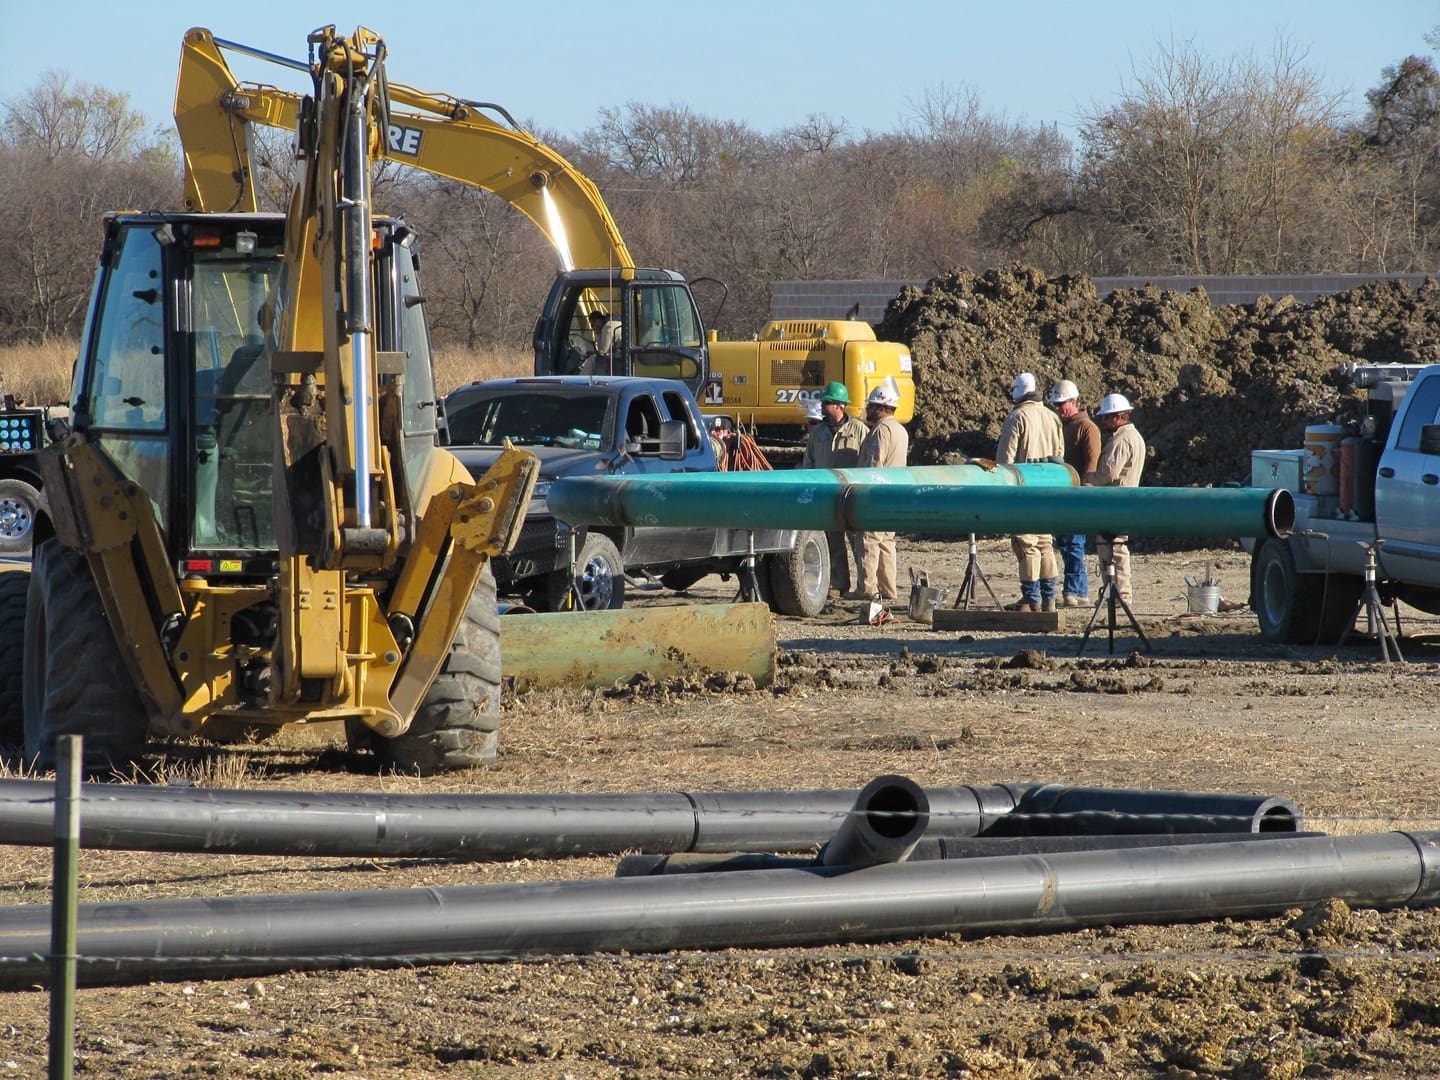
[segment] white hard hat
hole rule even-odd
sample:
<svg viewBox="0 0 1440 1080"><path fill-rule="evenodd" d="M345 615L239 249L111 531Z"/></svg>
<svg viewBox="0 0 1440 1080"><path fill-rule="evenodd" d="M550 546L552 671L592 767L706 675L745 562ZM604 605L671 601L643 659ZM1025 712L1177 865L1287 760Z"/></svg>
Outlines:
<svg viewBox="0 0 1440 1080"><path fill-rule="evenodd" d="M1095 416L1103 416L1112 414L1132 411L1132 405L1123 394L1113 393L1106 395L1101 401Z"/></svg>
<svg viewBox="0 0 1440 1080"><path fill-rule="evenodd" d="M867 398L867 405L876 404L891 408L898 408L900 401L900 395L898 386L892 376L887 376L885 380L870 393Z"/></svg>
<svg viewBox="0 0 1440 1080"><path fill-rule="evenodd" d="M1018 400L1036 391L1037 385L1034 375L1029 372L1022 372L1016 376L1012 388L1012 400Z"/></svg>
<svg viewBox="0 0 1440 1080"><path fill-rule="evenodd" d="M810 399L804 410L806 419L810 421L819 421L823 419L823 413L820 399Z"/></svg>
<svg viewBox="0 0 1440 1080"><path fill-rule="evenodd" d="M1065 378L1053 384L1048 400L1052 404L1058 404L1063 402L1077 400L1079 395L1077 385L1072 381Z"/></svg>

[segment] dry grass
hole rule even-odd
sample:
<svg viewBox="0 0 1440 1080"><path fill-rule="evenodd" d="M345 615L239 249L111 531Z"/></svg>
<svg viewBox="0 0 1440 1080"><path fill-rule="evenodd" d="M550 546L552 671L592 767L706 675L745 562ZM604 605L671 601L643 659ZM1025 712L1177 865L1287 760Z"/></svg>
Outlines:
<svg viewBox="0 0 1440 1080"><path fill-rule="evenodd" d="M78 351L78 342L71 339L55 339L44 344L0 346L0 388L29 405L59 405L67 401L73 363ZM529 351L517 349L489 350L471 350L455 347L438 347L435 352L436 383L438 391L445 393L471 381L527 375L532 372L532 360Z"/></svg>
<svg viewBox="0 0 1440 1080"><path fill-rule="evenodd" d="M0 388L26 404L43 406L64 404L67 400L72 368L78 352L78 342L72 339L53 339L45 343L32 345L0 346Z"/></svg>
<svg viewBox="0 0 1440 1080"><path fill-rule="evenodd" d="M532 374L533 360L529 350L469 350L451 346L436 348L434 354L436 386L439 392L444 395L459 386L472 382L507 377L516 377Z"/></svg>

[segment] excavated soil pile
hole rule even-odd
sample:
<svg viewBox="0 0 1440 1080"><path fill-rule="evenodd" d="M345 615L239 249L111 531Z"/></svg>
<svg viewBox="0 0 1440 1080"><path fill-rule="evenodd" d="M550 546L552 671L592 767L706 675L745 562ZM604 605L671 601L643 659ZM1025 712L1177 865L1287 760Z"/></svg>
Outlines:
<svg viewBox="0 0 1440 1080"><path fill-rule="evenodd" d="M1093 411L1104 392L1121 391L1136 405L1133 419L1150 447L1145 483L1176 486L1216 485L1246 478L1251 448L1302 448L1306 424L1353 418L1364 406L1338 373L1343 362L1440 363L1440 284L1429 278L1417 291L1397 282L1372 283L1305 305L1290 297L1216 308L1200 288L1184 294L1148 286L1100 298L1088 277L1048 278L1036 268L1017 265L978 273L962 270L935 279L924 288L908 287L890 304L877 336L911 345L916 387L912 464L955 461L955 455L990 456L1010 403L1009 390L1015 374L1028 369L1046 389L1061 377L1078 382L1084 406Z"/></svg>

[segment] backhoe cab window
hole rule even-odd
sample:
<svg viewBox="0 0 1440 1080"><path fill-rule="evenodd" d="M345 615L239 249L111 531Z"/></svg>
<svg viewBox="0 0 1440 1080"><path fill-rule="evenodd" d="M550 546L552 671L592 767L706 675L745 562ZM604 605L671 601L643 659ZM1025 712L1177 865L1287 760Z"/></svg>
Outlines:
<svg viewBox="0 0 1440 1080"><path fill-rule="evenodd" d="M270 248L241 256L231 243L217 250L196 252L192 278L193 406L196 436L193 455L194 513L194 544L200 548L246 549L275 547L272 474L273 434L271 382L257 316L278 271L278 252Z"/></svg>
<svg viewBox="0 0 1440 1080"><path fill-rule="evenodd" d="M695 379L700 372L699 353L703 343L699 320L689 291L682 285L636 286L632 299L631 374L638 376L687 380Z"/></svg>
<svg viewBox="0 0 1440 1080"><path fill-rule="evenodd" d="M118 468L148 494L162 529L168 528L169 483L166 394L165 331L166 289L160 245L148 228L127 228L118 230L96 301L84 362L86 374L83 392L77 399L78 413L101 449L105 451Z"/></svg>

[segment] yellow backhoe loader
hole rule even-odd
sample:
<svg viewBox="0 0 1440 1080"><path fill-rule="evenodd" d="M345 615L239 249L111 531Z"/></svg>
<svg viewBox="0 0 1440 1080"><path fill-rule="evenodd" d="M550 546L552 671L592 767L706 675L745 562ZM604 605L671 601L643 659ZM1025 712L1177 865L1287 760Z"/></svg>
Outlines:
<svg viewBox="0 0 1440 1080"><path fill-rule="evenodd" d="M562 265L533 331L534 374L553 375L600 372L680 379L688 384L705 414L799 439L804 433L804 407L834 380L845 384L857 416L870 391L892 378L902 393L897 419L909 421L914 399L910 352L905 345L878 341L868 323L843 320L772 321L751 341L721 341L706 331L688 281L674 270L637 268L597 187L556 151L519 128L503 107L389 83L385 139L377 152L390 160L481 188L515 206L547 235ZM294 128L303 97L276 87L237 82L223 54L238 53L286 67L306 66L193 28L185 34L175 112L186 157L186 206L195 210L254 210L257 204L249 148L251 125ZM603 350L588 317L598 310L613 328Z"/></svg>
<svg viewBox="0 0 1440 1080"><path fill-rule="evenodd" d="M372 211L371 168L393 130L383 40L365 29L345 38L328 26L309 35L310 94L285 101L300 157L288 214L255 214L245 175L228 177L234 195L221 207L198 196L230 158L187 129L195 67L186 60L177 99L194 212L108 214L98 275L74 379L67 437L40 456L46 507L38 517L24 624L23 702L4 702L0 736L22 729L26 757L49 766L58 734L83 733L89 770L124 768L151 735L260 735L293 721L344 720L354 742L370 745L395 767L422 772L482 764L495 754L500 673L499 618L488 561L511 545L535 483L535 458L511 449L478 483L437 441L437 402L413 233L402 220ZM185 48L204 52L210 35L192 30ZM13 627L3 627L0 654L13 655Z"/></svg>

